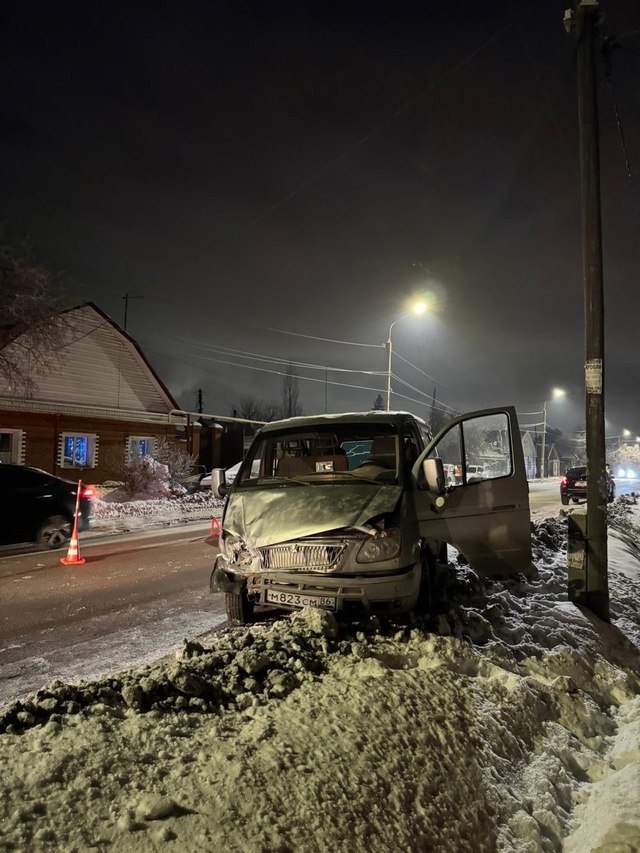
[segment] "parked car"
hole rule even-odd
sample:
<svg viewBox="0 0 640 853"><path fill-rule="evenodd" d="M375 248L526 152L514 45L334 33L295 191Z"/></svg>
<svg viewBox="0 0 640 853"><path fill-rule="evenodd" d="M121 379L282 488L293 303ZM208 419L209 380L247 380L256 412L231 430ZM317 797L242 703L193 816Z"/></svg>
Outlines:
<svg viewBox="0 0 640 853"><path fill-rule="evenodd" d="M484 466L480 465L471 464L467 466L467 476L469 480L477 480L484 479L485 475Z"/></svg>
<svg viewBox="0 0 640 853"><path fill-rule="evenodd" d="M586 500L587 494L587 466L577 466L568 469L561 479L560 484L560 491L561 503L566 506L571 500L575 503L578 503L580 499ZM613 501L615 496L615 482L607 466L605 474L606 478L607 496L607 500L609 503Z"/></svg>
<svg viewBox="0 0 640 853"><path fill-rule="evenodd" d="M231 484L235 478L240 468L241 462L239 462L225 470L225 481L227 484ZM201 489L212 489L212 472L209 472L200 478L199 485Z"/></svg>
<svg viewBox="0 0 640 853"><path fill-rule="evenodd" d="M65 544L70 534L76 507L77 482L69 481L32 467L7 463L0 465L0 544L10 544L26 542L35 542L45 548L56 548ZM94 521L93 506L94 489L89 486L82 489L79 505L78 530L86 530Z"/></svg>
<svg viewBox="0 0 640 853"><path fill-rule="evenodd" d="M448 578L447 544L454 546L482 574L500 576L532 572L528 488L515 408L483 410L454 419L434 439L424 421L408 413L373 412L294 418L264 425L256 435L231 486L223 483L214 491L226 500L221 523L219 547L210 581L211 592L225 592L228 619L239 623L252 621L255 605L270 605L290 610L309 606L343 613L372 612L390 616L431 605L433 586ZM502 465L475 482L469 477L465 448L487 445L498 429L505 436ZM447 483L446 465L460 471L460 483Z"/></svg>

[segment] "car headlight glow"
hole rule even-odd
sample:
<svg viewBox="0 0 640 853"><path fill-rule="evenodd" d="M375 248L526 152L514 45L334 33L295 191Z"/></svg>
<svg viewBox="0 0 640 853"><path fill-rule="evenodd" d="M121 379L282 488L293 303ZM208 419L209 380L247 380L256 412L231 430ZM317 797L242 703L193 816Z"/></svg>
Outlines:
<svg viewBox="0 0 640 853"><path fill-rule="evenodd" d="M356 559L358 563L369 562L380 562L392 559L399 555L401 548L401 537L400 532L397 528L392 528L387 530L382 534L369 539L363 543L357 555Z"/></svg>

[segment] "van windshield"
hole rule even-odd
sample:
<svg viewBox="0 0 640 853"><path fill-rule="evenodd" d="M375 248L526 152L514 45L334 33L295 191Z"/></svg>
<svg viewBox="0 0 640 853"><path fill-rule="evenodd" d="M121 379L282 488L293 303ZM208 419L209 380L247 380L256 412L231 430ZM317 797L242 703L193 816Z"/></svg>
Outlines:
<svg viewBox="0 0 640 853"><path fill-rule="evenodd" d="M256 486L311 485L318 483L347 483L357 481L379 484L397 483L399 474L399 438L395 426L385 424L355 424L334 424L269 432L256 439L244 460L236 482L237 489Z"/></svg>

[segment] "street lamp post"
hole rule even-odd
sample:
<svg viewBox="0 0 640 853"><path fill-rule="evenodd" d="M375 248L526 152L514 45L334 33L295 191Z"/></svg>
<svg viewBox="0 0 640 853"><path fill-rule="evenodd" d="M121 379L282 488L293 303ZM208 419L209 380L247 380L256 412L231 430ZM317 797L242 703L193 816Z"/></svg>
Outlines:
<svg viewBox="0 0 640 853"><path fill-rule="evenodd" d="M391 334L393 327L398 320L394 320L391 324L389 328L387 343L388 358L387 367L387 377L386 400L386 411L390 411L391 387L392 359L392 341Z"/></svg>
<svg viewBox="0 0 640 853"><path fill-rule="evenodd" d="M542 447L540 471L542 479L546 477L546 460L545 456L546 452L547 411L548 401L545 400L543 406L543 424ZM552 392L552 399L564 397L567 393L562 389L558 388L554 388Z"/></svg>
<svg viewBox="0 0 640 853"><path fill-rule="evenodd" d="M398 321L411 314L423 314L427 309L425 302L416 302L410 310L402 313L390 324L388 334L386 345L388 355L387 364L387 376L386 401L385 410L390 412L391 392L392 360L392 330L394 326Z"/></svg>

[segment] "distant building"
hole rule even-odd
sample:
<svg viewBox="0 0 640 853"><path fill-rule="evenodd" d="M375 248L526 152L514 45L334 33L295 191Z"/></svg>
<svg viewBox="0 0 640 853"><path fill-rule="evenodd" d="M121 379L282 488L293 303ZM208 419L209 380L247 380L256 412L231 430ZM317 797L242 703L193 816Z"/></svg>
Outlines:
<svg viewBox="0 0 640 853"><path fill-rule="evenodd" d="M525 468L527 479L532 480L538 476L538 451L536 445L535 437L530 431L521 431L521 437Z"/></svg>
<svg viewBox="0 0 640 853"><path fill-rule="evenodd" d="M16 462L34 466L69 479L80 479L88 483L99 483L116 477L124 462L137 455L152 454L156 442L163 437L182 444L189 453L198 455L200 429L183 416L175 414L178 405L134 339L92 302L66 310L69 342L60 353L54 369L42 375L33 375L34 388L29 395L16 395L0 379L0 462Z"/></svg>

